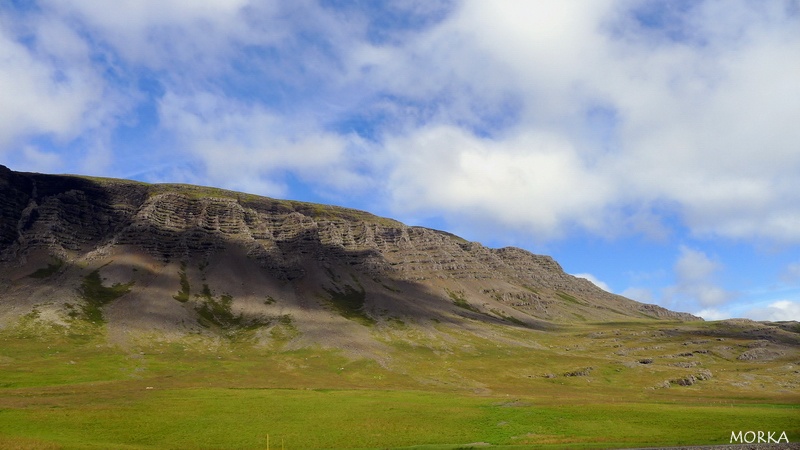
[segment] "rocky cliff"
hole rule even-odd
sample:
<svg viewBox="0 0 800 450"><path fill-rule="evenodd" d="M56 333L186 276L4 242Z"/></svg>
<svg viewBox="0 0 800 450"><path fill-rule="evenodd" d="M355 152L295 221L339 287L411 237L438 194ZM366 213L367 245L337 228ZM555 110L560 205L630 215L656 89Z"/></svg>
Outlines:
<svg viewBox="0 0 800 450"><path fill-rule="evenodd" d="M73 176L18 173L0 166L0 285L7 293L0 297L0 324L33 311L49 310L51 318L69 320L85 316L86 304L95 301L85 292L90 274L98 274L100 289L120 288L118 297L97 304L101 319L122 330L151 327L182 332L213 329L292 314L302 335L316 326L302 321L301 315L313 322L352 326L379 325L394 317L413 322L466 320L512 326L543 327L565 322L632 319L699 320L693 316L639 303L601 290L589 281L566 274L554 259L515 248L492 249L441 231L412 226L352 209L267 198L211 188Z"/></svg>

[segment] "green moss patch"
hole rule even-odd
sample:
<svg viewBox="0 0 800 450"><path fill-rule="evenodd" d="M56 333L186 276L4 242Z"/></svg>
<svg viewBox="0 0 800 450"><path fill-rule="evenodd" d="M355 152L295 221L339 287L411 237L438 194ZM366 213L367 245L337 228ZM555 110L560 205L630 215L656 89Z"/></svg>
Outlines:
<svg viewBox="0 0 800 450"><path fill-rule="evenodd" d="M199 323L204 326L210 328L216 328L223 331L226 337L237 340L244 339L249 332L268 325L272 322L270 319L261 317L246 317L241 314L234 314L232 310L233 297L228 294L221 294L218 299L213 295L209 286L204 284L200 295L196 295L199 304L196 304L195 309L200 317Z"/></svg>
<svg viewBox="0 0 800 450"><path fill-rule="evenodd" d="M207 284L204 284L202 303L196 309L202 320L205 325L214 325L224 329L230 328L243 325L244 321L242 314L236 315L232 313L231 306L234 297L226 294L221 295L219 300L215 299L211 294Z"/></svg>
<svg viewBox="0 0 800 450"><path fill-rule="evenodd" d="M329 296L328 302L345 318L356 321L364 325L375 325L375 320L369 316L364 312L364 308L366 293L362 286L358 285L358 289L346 283L342 288L325 289Z"/></svg>
<svg viewBox="0 0 800 450"><path fill-rule="evenodd" d="M506 315L502 311L494 309L491 311L502 319L506 321L514 324L520 326L525 327L529 326L526 323L514 317Z"/></svg>
<svg viewBox="0 0 800 450"><path fill-rule="evenodd" d="M452 291L446 288L446 292L453 302L453 304L461 308L466 309L470 311L477 312L481 311L467 301L463 292L461 291Z"/></svg>
<svg viewBox="0 0 800 450"><path fill-rule="evenodd" d="M172 297L176 300L183 303L187 302L190 298L191 291L190 286L186 272L186 264L185 262L181 264L181 269L179 272L181 290L175 295Z"/></svg>
<svg viewBox="0 0 800 450"><path fill-rule="evenodd" d="M79 289L79 293L82 299L86 302L83 306L84 319L94 323L100 323L104 321L103 317L101 307L128 293L135 282L124 283L126 284L116 283L109 287L103 285L99 270L95 270L84 277L83 281Z"/></svg>
<svg viewBox="0 0 800 450"><path fill-rule="evenodd" d="M290 341L299 335L300 333L294 323L291 314L286 314L279 317L278 322L270 331L271 338L278 343L284 343Z"/></svg>
<svg viewBox="0 0 800 450"><path fill-rule="evenodd" d="M560 292L556 292L556 295L562 299L568 302L576 304L584 304L581 302L575 297L569 294L559 291Z"/></svg>

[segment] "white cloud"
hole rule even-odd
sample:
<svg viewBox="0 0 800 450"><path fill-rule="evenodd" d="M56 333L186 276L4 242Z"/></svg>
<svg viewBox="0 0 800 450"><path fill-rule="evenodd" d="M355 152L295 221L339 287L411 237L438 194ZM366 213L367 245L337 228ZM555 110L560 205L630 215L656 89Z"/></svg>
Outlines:
<svg viewBox="0 0 800 450"><path fill-rule="evenodd" d="M589 273L582 273L578 274L573 274L573 276L586 279L591 282L598 287L608 292L613 292L607 283L603 282L593 275Z"/></svg>
<svg viewBox="0 0 800 450"><path fill-rule="evenodd" d="M688 13L685 19L696 25L696 38L701 44L663 43L654 46L646 41L632 40L622 47L629 55L605 65L615 70L607 91L610 101L619 109L621 116L620 138L626 146L621 163L633 188L641 195L664 197L676 202L684 220L696 234L735 237L763 237L797 242L800 238L796 225L800 215L797 178L789 174L800 168L800 156L790 144L800 138L800 131L789 118L800 114L800 105L787 99L800 94L800 82L791 74L800 72L800 60L794 56L800 47L799 18L781 14L768 5L707 2Z"/></svg>
<svg viewBox="0 0 800 450"><path fill-rule="evenodd" d="M570 142L559 136L542 133L525 133L503 140L495 140L477 137L456 127L440 126L417 131L408 137L389 139L386 144L390 156L388 185L395 209L406 213L434 211L483 223L498 223L508 228L522 230L541 236L554 237L564 232L561 226L565 221L579 221L586 227L597 227L599 209L613 194L598 174L583 166Z"/></svg>
<svg viewBox="0 0 800 450"><path fill-rule="evenodd" d="M91 115L91 108L98 105L102 92L96 85L97 78L83 67L85 60L73 65L61 65L44 49L38 52L18 42L16 36L11 34L12 27L0 26L0 92L4 93L0 106L0 151L6 152L15 140L37 133L51 134L60 139L69 139L86 130L85 120ZM64 33L66 41L73 37L68 33ZM5 25L6 21L0 21L0 25Z"/></svg>
<svg viewBox="0 0 800 450"><path fill-rule="evenodd" d="M511 76L501 78L514 83L513 90L525 97L528 113L533 119L562 120L576 112L580 98L580 89L588 74L583 74L589 67L600 68L594 63L601 63L604 41L600 34L602 21L613 10L613 2L605 1L582 2L557 0L533 2L499 2L467 1L459 13L453 17L452 29L465 36L464 40L471 46L470 51L487 59L467 59L475 66L487 65L495 68L495 73L510 72Z"/></svg>
<svg viewBox="0 0 800 450"><path fill-rule="evenodd" d="M800 39L796 35L787 42L753 30L757 37L732 45L728 48L710 51L702 47L685 49L672 60L660 61L638 54L629 64L643 65L661 73L643 81L623 77L612 95L624 118L620 136L630 150L625 152L621 166L631 175L627 178L636 191L644 195L662 196L675 201L686 222L696 234L735 237L763 237L797 242L800 238L796 225L800 217L797 179L789 174L800 167L800 157L790 143L800 138L800 132L787 118L800 114L800 105L787 103L787 96L800 95L800 84L791 74L800 71L800 62L792 56L800 46ZM663 56L664 51L654 51L654 57Z"/></svg>
<svg viewBox="0 0 800 450"><path fill-rule="evenodd" d="M800 155L793 144L800 141L800 130L791 119L800 116L800 83L795 75L800 72L800 18L772 4L701 2L673 18L688 36L675 39L631 20L631 10L640 3L606 2L578 3L568 2L504 3L466 2L448 20L399 49L370 50L378 74L369 79L391 92L416 99L434 98L426 127L406 127L387 143L391 151L400 141L405 151L424 153L431 161L450 158L455 169L443 173L437 163L442 180L425 175L408 187L406 176L421 164L398 160L396 169L403 182L389 184L401 212L407 208L413 190L417 209L440 210L455 219L458 207L494 214L502 225L557 236L553 231L576 225L601 234L614 234L623 223L632 230L659 230L657 214L644 215L648 222L636 225L617 218L620 204L628 211L653 211L653 205L668 206L660 214L677 214L695 235L800 242L800 179L793 175L800 170ZM520 149L520 135L550 135L570 147L559 164L541 165L564 173L563 182L544 185L528 180L500 185L494 180L519 178L520 169L540 160L538 149ZM484 128L512 97L519 107L514 124L487 139L470 135L472 128ZM481 157L486 190L478 192L470 170L458 163L471 153L494 154L497 160L506 158L513 163L501 164ZM598 106L610 113L612 129L604 140L592 139L586 116ZM506 197L552 198L555 191L560 191L565 205L552 201L509 214ZM454 191L477 194L469 204L454 196ZM437 133L451 137L450 141L431 139ZM581 213L582 198L591 202Z"/></svg>
<svg viewBox="0 0 800 450"><path fill-rule="evenodd" d="M339 190L360 187L365 182L353 166L358 162L350 153L359 143L357 138L322 132L311 123L307 127L287 122L283 118L260 107L240 103L225 97L205 92L186 96L168 92L161 101L159 107L162 126L174 134L183 149L182 154L202 163L205 169L205 175L212 185L276 196L285 196L287 187L280 182L286 172L291 172L300 177L305 177L308 184L333 187Z"/></svg>
<svg viewBox="0 0 800 450"><path fill-rule="evenodd" d="M778 321L800 321L800 301L786 300L780 300L772 303L765 307L755 308L748 311L747 316L752 318L755 320Z"/></svg>
<svg viewBox="0 0 800 450"><path fill-rule="evenodd" d="M692 314L696 315L703 318L703 319L711 321L728 319L733 317L729 312L720 310L715 308L706 308Z"/></svg>
<svg viewBox="0 0 800 450"><path fill-rule="evenodd" d="M712 260L703 252L682 246L680 257L675 265L675 270L678 280L682 283L691 285L701 283L707 280L716 272L720 269L720 264Z"/></svg>
<svg viewBox="0 0 800 450"><path fill-rule="evenodd" d="M696 303L705 308L716 307L726 303L735 298L735 294L726 290L718 285L715 279L715 274L721 269L721 265L707 256L704 252L681 246L681 254L675 265L676 284L666 289L665 296L667 301L676 303L685 308L687 304Z"/></svg>
<svg viewBox="0 0 800 450"><path fill-rule="evenodd" d="M696 237L718 236L800 243L800 155L795 146L799 142L800 92L800 17L778 2L704 1L673 8L661 28L636 21L634 11L659 4L635 1L460 2L441 20L377 43L369 37L369 15L354 8L344 12L312 2L255 2L247 0L122 0L110 7L102 0L44 1L39 11L27 13L25 34L16 33L15 17L5 17L0 35L0 91L11 92L0 105L0 150L30 135L44 134L65 141L83 138L102 152L110 132L135 107L139 77L155 77L173 97L161 99L161 131L172 132L188 151L181 154L208 167L208 179L193 181L288 195L281 171L346 195L356 185L386 196L397 214L438 215L451 223L472 223L493 230L522 232L539 241L567 236L577 229L604 236L639 233L662 238L669 235L669 218L678 217ZM354 116L375 128L368 143L339 126ZM709 286L695 294L707 304L720 303L725 295ZM403 7L436 17L447 10L418 2ZM22 35L33 36L33 45L20 44Z"/></svg>
<svg viewBox="0 0 800 450"><path fill-rule="evenodd" d="M84 173L102 173L113 160L107 141L137 94L114 88L103 75L108 68L93 60L94 55L89 44L81 34L59 18L48 14L29 15L12 20L0 13L0 91L4 94L0 105L0 153L21 169L55 171L73 170ZM48 140L57 151L46 150ZM45 143L30 140L42 139Z"/></svg>
<svg viewBox="0 0 800 450"><path fill-rule="evenodd" d="M651 304L656 302L655 298L652 291L650 289L637 287L631 287L624 290L620 295L644 303L649 303Z"/></svg>
<svg viewBox="0 0 800 450"><path fill-rule="evenodd" d="M248 28L240 23L246 18L240 15L249 0L116 0L112 9L104 0L83 0L67 2L48 0L44 2L51 11L68 20L76 20L91 30L95 38L106 44L110 44L126 61L146 64L152 67L165 68L178 62L208 63L225 51L238 32Z"/></svg>

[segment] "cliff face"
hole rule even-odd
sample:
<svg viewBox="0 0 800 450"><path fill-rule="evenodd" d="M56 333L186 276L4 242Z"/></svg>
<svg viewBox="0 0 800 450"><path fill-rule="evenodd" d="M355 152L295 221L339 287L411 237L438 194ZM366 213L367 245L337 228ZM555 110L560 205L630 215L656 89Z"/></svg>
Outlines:
<svg viewBox="0 0 800 450"><path fill-rule="evenodd" d="M0 282L10 288L0 304L0 319L12 317L11 307L19 313L48 301L67 313L63 304L81 304L80 286L94 269L110 283L131 283L129 292L103 307L110 319L117 303L122 304L158 284L160 291L148 291L148 309L175 310L166 321L190 328L198 308L186 305L226 294L231 314L269 315L274 303L351 318L336 305L336 295L355 291L361 302L350 305L353 315L378 323L391 316L411 316L415 320L467 317L533 326L554 322L638 318L698 320L693 316L639 303L603 291L588 281L568 275L553 259L515 248L491 249L440 231L405 225L396 221L345 208L272 199L216 189L182 185L151 185L130 181L14 172L0 165ZM45 287L60 290L63 299L32 298ZM189 284L188 300L176 306L174 298ZM44 267L51 268L48 276L27 276ZM126 321L134 324L136 315L128 310ZM197 295L197 285L206 287ZM256 311L258 302L264 311Z"/></svg>

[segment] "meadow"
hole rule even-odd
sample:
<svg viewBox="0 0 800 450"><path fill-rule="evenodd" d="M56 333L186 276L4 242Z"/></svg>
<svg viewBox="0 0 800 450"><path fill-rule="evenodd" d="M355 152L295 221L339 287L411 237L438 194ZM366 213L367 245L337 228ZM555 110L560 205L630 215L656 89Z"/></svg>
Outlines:
<svg viewBox="0 0 800 450"><path fill-rule="evenodd" d="M378 449L391 448L457 449L462 448L610 448L728 444L733 430L785 431L791 443L800 441L800 361L795 351L771 361L739 361L735 356L755 340L719 331L719 325L642 322L619 324L586 324L545 332L507 327L495 329L496 338L490 339L442 326L438 335L397 324L374 332L392 349L387 361L348 357L335 350L320 348L289 349L281 344L263 346L243 335L235 340L192 335L176 342L143 335L138 343L122 347L109 344L102 327L67 328L31 322L0 330L0 448L128 449L179 448L305 449L318 448ZM669 382L705 370L714 375L686 387Z"/></svg>

